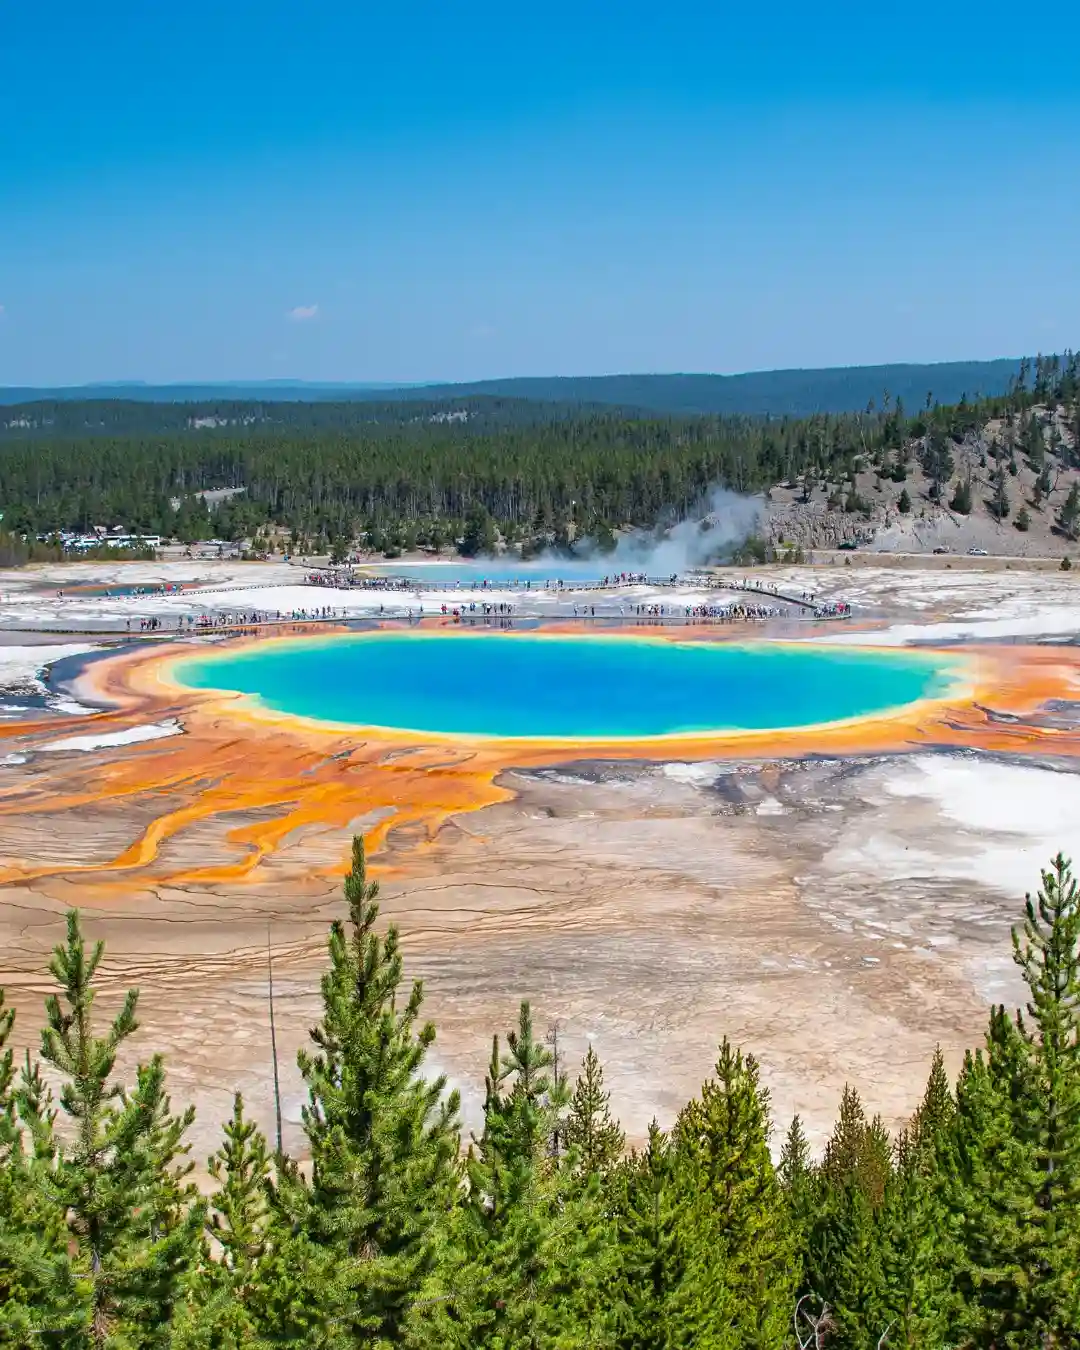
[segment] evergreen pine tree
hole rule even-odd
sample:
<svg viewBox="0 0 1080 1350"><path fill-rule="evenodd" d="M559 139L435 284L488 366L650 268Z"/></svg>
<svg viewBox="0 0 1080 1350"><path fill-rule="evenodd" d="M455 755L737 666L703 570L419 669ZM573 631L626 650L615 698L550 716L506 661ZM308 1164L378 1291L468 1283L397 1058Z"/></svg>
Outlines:
<svg viewBox="0 0 1080 1350"><path fill-rule="evenodd" d="M436 1035L432 1024L419 1024L423 988L416 982L402 1008L396 1002L403 975L398 933L392 926L383 939L376 933L377 884L367 882L363 841L357 837L345 890L349 921L334 921L329 937L330 968L322 980L323 1018L311 1033L315 1053L300 1052L299 1065L309 1093L302 1115L313 1162L310 1188L301 1186L299 1175L281 1189L284 1201L301 1206L294 1219L315 1250L332 1253L334 1278L327 1289L313 1278L310 1298L347 1343L397 1344L404 1339L410 1307L436 1261L438 1228L455 1201L459 1184L457 1093L446 1094L446 1079L421 1077L425 1056Z"/></svg>
<svg viewBox="0 0 1080 1350"><path fill-rule="evenodd" d="M260 1333L256 1343L261 1347L264 1343L336 1348L357 1343L384 1346L387 1341L357 1336L349 1307L343 1316L339 1301L341 1283L340 1246L324 1240L321 1225L310 1222L310 1186L299 1166L287 1156L275 1155L273 1180L267 1189L268 1215L253 1280L247 1298L247 1313Z"/></svg>
<svg viewBox="0 0 1080 1350"><path fill-rule="evenodd" d="M679 1240L680 1197L673 1177L673 1162L668 1140L654 1119L650 1124L646 1148L620 1163L613 1174L611 1187L617 1227L617 1292L613 1300L616 1323L614 1342L619 1350L667 1350L673 1343L669 1325L676 1294L685 1269L683 1245Z"/></svg>
<svg viewBox="0 0 1080 1350"><path fill-rule="evenodd" d="M865 1133L857 1170L857 1183L873 1210L877 1210L883 1202L892 1174L892 1143L879 1115L875 1116L869 1124Z"/></svg>
<svg viewBox="0 0 1080 1350"><path fill-rule="evenodd" d="M58 1347L78 1339L86 1321L63 1242L62 1214L49 1203L41 1184L46 1180L33 1138L25 1140L25 1124L18 1109L22 1089L16 1085L13 1048L8 1044L14 1025L14 1010L5 1008L4 990L0 989L0 1346L44 1345Z"/></svg>
<svg viewBox="0 0 1080 1350"><path fill-rule="evenodd" d="M1011 509L1011 504L1008 492L1008 481L1004 464L999 462L992 476L993 496L988 504L991 514L1000 522L1007 518Z"/></svg>
<svg viewBox="0 0 1080 1350"><path fill-rule="evenodd" d="M494 552L497 542L496 527L489 513L482 503L477 502L470 508L465 524L460 551L463 557L473 557L481 555L489 556Z"/></svg>
<svg viewBox="0 0 1080 1350"><path fill-rule="evenodd" d="M571 1100L571 1092L559 1041L559 1026L557 1022L549 1027L545 1042L550 1049L550 1068L546 1102L549 1132L548 1147L549 1155L557 1166L566 1161L568 1117Z"/></svg>
<svg viewBox="0 0 1080 1350"><path fill-rule="evenodd" d="M104 951L99 941L88 955L75 911L68 914L66 943L56 948L49 968L62 990L46 1002L47 1025L42 1035L42 1059L63 1077L59 1107L72 1123L72 1140L59 1146L48 1186L60 1213L65 1216L75 1268L86 1284L89 1320L88 1341L96 1350L117 1346L145 1349L168 1346L172 1313L183 1298L196 1256L203 1212L193 1187L187 1183L182 1136L194 1116L191 1110L179 1118L171 1115L160 1056L138 1069L136 1085L131 1092L110 1081L119 1047L136 1031L137 992L130 991L104 1037L93 1034L93 981ZM84 1343L73 1335L68 1344Z"/></svg>
<svg viewBox="0 0 1080 1350"><path fill-rule="evenodd" d="M1069 539L1075 539L1080 523L1080 481L1074 481L1065 501L1060 508L1057 520L1057 525L1060 531Z"/></svg>
<svg viewBox="0 0 1080 1350"><path fill-rule="evenodd" d="M625 1136L617 1120L612 1117L609 1107L610 1094L604 1090L603 1070L594 1048L590 1043L570 1103L570 1110L566 1125L566 1140L568 1147L574 1151L574 1167L578 1176L585 1179L593 1175L604 1177L621 1157L625 1144Z"/></svg>
<svg viewBox="0 0 1080 1350"><path fill-rule="evenodd" d="M1027 1051L1029 1100L1017 1125L1032 1159L1032 1190L1027 1218L1032 1230L1033 1324L1045 1338L1080 1340L1080 1049L1080 893L1069 862L1059 853L1042 876L1042 887L1035 898L1026 896L1024 928L1013 931L1014 959L1030 992L1025 1014L1017 1015L1017 1028Z"/></svg>
<svg viewBox="0 0 1080 1350"><path fill-rule="evenodd" d="M939 1151L954 1121L956 1108L955 1100L945 1068L943 1053L939 1044L935 1049L928 1079L923 1098L913 1120L911 1135L914 1147L930 1150L935 1156Z"/></svg>
<svg viewBox="0 0 1080 1350"><path fill-rule="evenodd" d="M985 1057L968 1055L957 1091L956 1160L964 1263L959 1280L967 1305L968 1329L976 1345L1002 1347L1073 1344L1080 1340L1080 1162L1080 901L1069 863L1060 854L1045 873L1038 897L1027 897L1024 929L1014 932L1014 956L1030 992L1026 1011L1013 1018L999 1007L991 1014Z"/></svg>
<svg viewBox="0 0 1080 1350"><path fill-rule="evenodd" d="M875 1344L888 1323L884 1250L885 1242L881 1212L891 1180L890 1145L879 1119L868 1121L857 1090L847 1085L842 1095L838 1119L823 1158L817 1209L808 1243L806 1267L806 1288L831 1308L836 1325L833 1343L841 1350L860 1350L864 1344Z"/></svg>
<svg viewBox="0 0 1080 1350"><path fill-rule="evenodd" d="M912 1151L899 1168L887 1194L882 1214L883 1301L892 1330L890 1345L933 1348L946 1345L953 1314L952 1267L948 1258L947 1217L932 1177L919 1170Z"/></svg>
<svg viewBox="0 0 1080 1350"><path fill-rule="evenodd" d="M806 1287L806 1265L809 1239L812 1228L817 1199L818 1186L812 1161L809 1143L804 1132L800 1116L796 1114L792 1119L782 1147L777 1173L783 1193L793 1245L798 1294L810 1292Z"/></svg>
<svg viewBox="0 0 1080 1350"><path fill-rule="evenodd" d="M517 1029L507 1036L507 1055L501 1056L497 1038L487 1079L483 1132L470 1151L468 1196L458 1231L466 1261L455 1277L456 1294L443 1320L453 1325L440 1342L476 1350L482 1347L583 1347L602 1344L613 1319L608 1288L611 1282L611 1226L600 1210L597 1182L583 1190L551 1155L551 1054L534 1035L529 1004L521 1005Z"/></svg>
<svg viewBox="0 0 1080 1350"><path fill-rule="evenodd" d="M1038 507L1043 499L1049 496L1052 490L1053 482L1050 471L1049 465L1046 464L1033 485L1033 503Z"/></svg>
<svg viewBox="0 0 1080 1350"><path fill-rule="evenodd" d="M957 1243L960 1255L956 1279L959 1300L954 1339L982 1347L992 1347L1000 1333L1008 1332L1016 1300L1015 1260L1018 1244L1016 1226L1017 1197L1014 1188L1014 1169L1019 1159L1006 1101L1007 1079L1001 1081L1000 1067L1006 1062L1005 1042L1015 1041L1013 1025L1002 1009L993 1010L987 1039L998 1041L996 1076L982 1052L968 1052L956 1085L957 1114L952 1136L950 1208L957 1217Z"/></svg>
<svg viewBox="0 0 1080 1350"><path fill-rule="evenodd" d="M785 1193L790 1196L804 1189L812 1176L812 1163L809 1143L805 1135L800 1115L794 1114L782 1147L778 1171L778 1176Z"/></svg>
<svg viewBox="0 0 1080 1350"><path fill-rule="evenodd" d="M930 480L929 494L933 501L939 501L942 494L943 486L952 475L954 463L948 440L939 426L933 426L926 438L921 455L924 472Z"/></svg>
<svg viewBox="0 0 1080 1350"><path fill-rule="evenodd" d="M1044 468L1046 445L1041 425L1035 416L1031 416L1028 420L1023 433L1024 446L1030 466L1034 472L1039 473Z"/></svg>
<svg viewBox="0 0 1080 1350"><path fill-rule="evenodd" d="M861 1187L850 1182L830 1198L831 1212L827 1215L832 1259L816 1285L826 1291L823 1296L833 1312L836 1328L829 1344L837 1350L859 1350L876 1343L889 1322L881 1212L874 1210Z"/></svg>
<svg viewBox="0 0 1080 1350"><path fill-rule="evenodd" d="M952 510L960 514L970 514L973 504L973 498L971 478L968 476L958 480L953 496L949 504Z"/></svg>
<svg viewBox="0 0 1080 1350"><path fill-rule="evenodd" d="M236 1296L242 1303L244 1290L252 1283L257 1262L263 1249L268 1218L267 1185L270 1169L270 1158L265 1138L253 1121L245 1117L242 1096L236 1093L233 1114L224 1127L224 1143L208 1162L208 1173L219 1186L212 1203L209 1231L222 1250L221 1266L229 1273Z"/></svg>
<svg viewBox="0 0 1080 1350"><path fill-rule="evenodd" d="M27 1277L23 1255L23 1244L28 1227L23 1205L27 1182L23 1174L21 1133L16 1116L14 1086L15 1081L14 1052L8 1042L14 1026L14 1010L5 1008L5 992L0 988L0 1346L28 1341L33 1324L30 1304L36 1291Z"/></svg>
<svg viewBox="0 0 1080 1350"><path fill-rule="evenodd" d="M823 1175L830 1185L836 1187L855 1180L857 1176L864 1149L868 1127L866 1116L857 1090L849 1085L844 1085L838 1118L832 1134L826 1146L822 1167Z"/></svg>
<svg viewBox="0 0 1080 1350"><path fill-rule="evenodd" d="M255 1124L244 1116L242 1097L236 1093L232 1118L225 1124L223 1145L208 1160L207 1169L218 1188L211 1201L207 1231L218 1251L205 1250L185 1322L177 1336L179 1350L213 1345L214 1350L243 1350L260 1345L260 1315L268 1304L262 1262L267 1251L270 1223L269 1195L270 1159L265 1139ZM281 1322L273 1323L272 1330L281 1332Z"/></svg>
<svg viewBox="0 0 1080 1350"><path fill-rule="evenodd" d="M758 1065L751 1055L745 1058L724 1038L713 1078L704 1084L699 1098L689 1103L680 1114L673 1135L676 1168L686 1203L685 1222L693 1235L686 1245L692 1256L679 1291L676 1331L684 1341L712 1350L754 1349L781 1345L791 1315L796 1285L795 1255L781 1189L769 1150L770 1120L767 1090L760 1086Z"/></svg>
<svg viewBox="0 0 1080 1350"><path fill-rule="evenodd" d="M14 1050L8 1043L14 1027L15 1017L14 1009L6 1008L6 993L0 986L0 1168L7 1167L15 1158L19 1145L19 1134L16 1120L14 1087L15 1083Z"/></svg>
<svg viewBox="0 0 1080 1350"><path fill-rule="evenodd" d="M948 1343L954 1305L952 1290L954 1252L950 1237L944 1170L954 1109L940 1048L936 1050L925 1094L910 1130L902 1132L897 1142L895 1171L888 1184L882 1210L884 1290L892 1326L891 1345L934 1348Z"/></svg>
<svg viewBox="0 0 1080 1350"><path fill-rule="evenodd" d="M27 1049L16 1096L19 1118L29 1137L30 1148L35 1158L43 1162L51 1163L55 1159L56 1143L54 1128L57 1113L52 1093L42 1076L39 1061L32 1061Z"/></svg>

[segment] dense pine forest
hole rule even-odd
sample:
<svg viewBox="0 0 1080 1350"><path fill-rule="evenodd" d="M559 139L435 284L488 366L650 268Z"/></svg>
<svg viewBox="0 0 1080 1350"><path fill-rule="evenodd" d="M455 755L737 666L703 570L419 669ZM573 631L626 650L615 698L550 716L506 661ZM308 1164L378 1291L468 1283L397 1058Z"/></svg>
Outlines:
<svg viewBox="0 0 1080 1350"><path fill-rule="evenodd" d="M421 986L404 987L398 933L378 927L377 887L367 881L361 840L344 887L348 914L331 927L320 1018L301 1057L307 1161L289 1159L252 1124L239 1097L208 1168L212 1193L199 1194L184 1139L194 1113L172 1108L162 1058L148 1058L124 1085L113 1078L118 1054L138 1031L138 993L131 991L110 1021L94 1008L101 946L87 947L75 912L49 967L57 989L47 1000L39 1057L13 1062L13 1013L0 1002L0 1345L122 1350L238 1350L270 1346L538 1350L748 1350L978 1347L1021 1350L1080 1344L1080 895L1066 860L1055 858L1013 935L1014 958L1029 992L1024 1011L991 1010L983 1047L968 1053L954 1085L936 1054L916 1114L895 1139L848 1088L823 1156L814 1159L796 1116L773 1157L774 1122L757 1061L722 1038L714 1071L666 1131L654 1123L642 1148L628 1151L591 1048L573 1082L556 1045L537 1035L529 1005L490 1055L480 1135L462 1141L456 1094L425 1065L436 1031L423 1020Z"/></svg>
<svg viewBox="0 0 1080 1350"><path fill-rule="evenodd" d="M0 432L0 508L5 532L45 540L56 532L116 528L191 542L211 537L250 541L257 547L321 553L357 540L378 551L490 543L497 538L526 547L566 546L585 536L610 545L612 530L686 516L714 484L749 493L812 479L834 485L838 504L855 500L854 475L869 468L900 481L913 459L943 487L952 471L951 447L992 417L1007 419L1016 448L1043 455L1044 431L1032 427L1031 408L1056 408L1076 420L1080 379L1076 354L1023 362L1006 395L942 406L928 393L923 407L910 410L886 392L862 413L801 418L669 416L488 398L443 402L149 404L101 401L30 404L6 409ZM1044 450L1080 467L1080 425ZM199 493L244 489L210 505Z"/></svg>

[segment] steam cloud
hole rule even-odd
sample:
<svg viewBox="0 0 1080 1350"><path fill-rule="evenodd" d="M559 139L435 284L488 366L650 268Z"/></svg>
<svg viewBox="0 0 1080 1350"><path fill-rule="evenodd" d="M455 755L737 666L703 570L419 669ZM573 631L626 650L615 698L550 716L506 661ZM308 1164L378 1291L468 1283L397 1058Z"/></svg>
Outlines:
<svg viewBox="0 0 1080 1350"><path fill-rule="evenodd" d="M670 523L660 522L651 530L638 530L619 536L614 552L604 552L593 538L583 538L575 542L570 555L547 549L533 557L515 562L514 571L523 575L556 575L574 560L594 564L598 575L625 572L643 573L655 577L667 577L728 559L747 540L759 533L765 516L764 499L737 493L721 486L713 486L686 518ZM473 560L478 566L486 562L505 565L506 558L480 556Z"/></svg>
<svg viewBox="0 0 1080 1350"><path fill-rule="evenodd" d="M653 576L669 576L724 559L760 529L764 515L764 502L759 498L742 495L715 485L688 517L668 527L659 526L651 533L639 532L619 537L615 553L600 555L608 570L644 572ZM584 556L593 556L597 551L592 541L584 541L577 551Z"/></svg>

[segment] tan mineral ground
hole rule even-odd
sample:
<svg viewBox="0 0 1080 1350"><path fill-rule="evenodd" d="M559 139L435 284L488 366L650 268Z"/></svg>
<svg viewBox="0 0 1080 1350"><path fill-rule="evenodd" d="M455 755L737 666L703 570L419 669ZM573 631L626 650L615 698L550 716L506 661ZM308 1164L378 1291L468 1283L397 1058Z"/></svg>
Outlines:
<svg viewBox="0 0 1080 1350"><path fill-rule="evenodd" d="M1074 773L1080 692L1041 710L1041 726L1061 729L1062 743L1010 749L922 744L905 753L660 762L577 758L499 773L505 800L449 816L431 838L417 821L391 828L373 862L382 874L383 918L401 927L408 974L425 980L427 1014L437 1023L436 1063L463 1092L467 1121L475 1126L491 1035L512 1025L519 999L530 998L539 1025L559 1023L561 1043L576 1062L592 1040L630 1139L640 1139L653 1115L666 1125L708 1074L723 1035L759 1057L779 1127L798 1109L818 1146L829 1131L845 1081L895 1129L915 1107L936 1042L955 1068L964 1048L979 1041L990 1000L1017 1000L1008 933L1048 857L1059 848L1080 857L1080 777ZM187 726L151 718L106 742L63 717L50 753L20 739L18 711L8 713L0 776L0 980L17 1007L22 1042L36 1044L49 948L61 938L65 909L83 907L86 931L108 943L98 1008L105 1014L130 984L142 989L139 1053L166 1052L174 1103L196 1103L195 1155L209 1153L238 1088L268 1131L273 1117L267 994L267 936L272 944L287 1148L302 1150L296 1052L316 1016L328 921L342 911L339 876L351 835L376 821L359 797L350 818L306 819L239 880L176 883L236 851L235 831L261 824L255 808L200 816L165 840L157 857L110 887L110 873L83 870L121 855L163 811L164 787L63 805L74 781L178 743ZM1080 632L1080 583L1067 574L831 568L768 571L770 585L852 600L877 641L1067 642ZM0 657L9 688L31 695L48 650L14 633ZM41 614L28 591L18 599L24 618ZM820 626L820 640L847 640L856 634ZM81 641L65 635L65 656ZM244 585L223 571L219 584Z"/></svg>

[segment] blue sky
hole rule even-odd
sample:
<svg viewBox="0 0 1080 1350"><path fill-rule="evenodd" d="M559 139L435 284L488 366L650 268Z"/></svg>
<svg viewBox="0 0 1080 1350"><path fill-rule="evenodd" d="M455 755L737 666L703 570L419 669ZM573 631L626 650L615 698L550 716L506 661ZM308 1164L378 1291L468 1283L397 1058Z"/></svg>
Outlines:
<svg viewBox="0 0 1080 1350"><path fill-rule="evenodd" d="M1080 75L1080 17L1067 6L1045 15L995 4L811 5L584 4L294 4L191 0L182 6L60 0L51 5L3 5L0 45L0 385L281 378L392 381L659 370L733 371L773 367L973 358L1058 349L1080 342Z"/></svg>

